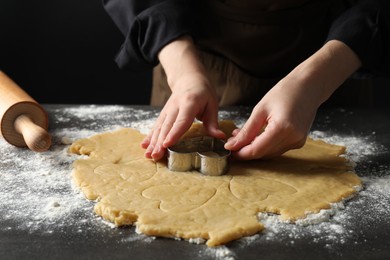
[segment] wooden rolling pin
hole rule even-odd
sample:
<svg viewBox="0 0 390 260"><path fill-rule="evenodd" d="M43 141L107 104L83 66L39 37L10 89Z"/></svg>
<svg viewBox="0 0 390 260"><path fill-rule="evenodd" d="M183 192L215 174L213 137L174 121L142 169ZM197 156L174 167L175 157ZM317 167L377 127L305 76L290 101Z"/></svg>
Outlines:
<svg viewBox="0 0 390 260"><path fill-rule="evenodd" d="M0 126L1 134L7 142L18 147L27 147L33 151L40 152L48 150L51 145L51 137L47 130L48 130L48 115L41 105L40 105L23 90L11 79L7 76L4 72L0 71Z"/></svg>

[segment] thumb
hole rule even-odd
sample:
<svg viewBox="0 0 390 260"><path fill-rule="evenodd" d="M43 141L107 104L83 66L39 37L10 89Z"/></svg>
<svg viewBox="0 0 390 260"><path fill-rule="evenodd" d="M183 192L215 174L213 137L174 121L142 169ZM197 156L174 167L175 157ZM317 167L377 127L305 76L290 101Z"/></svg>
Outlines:
<svg viewBox="0 0 390 260"><path fill-rule="evenodd" d="M257 112L252 112L251 116L249 118L243 126L237 133L237 134L230 138L229 139L225 146L226 149L234 151L238 150L247 145L251 143L261 131L264 127L266 124L266 118L267 118L265 113Z"/></svg>
<svg viewBox="0 0 390 260"><path fill-rule="evenodd" d="M203 120L202 120L207 133L211 136L222 139L226 138L226 136L224 132L219 128L218 119L218 110L215 108L210 108L212 109L208 109L207 111L203 116Z"/></svg>

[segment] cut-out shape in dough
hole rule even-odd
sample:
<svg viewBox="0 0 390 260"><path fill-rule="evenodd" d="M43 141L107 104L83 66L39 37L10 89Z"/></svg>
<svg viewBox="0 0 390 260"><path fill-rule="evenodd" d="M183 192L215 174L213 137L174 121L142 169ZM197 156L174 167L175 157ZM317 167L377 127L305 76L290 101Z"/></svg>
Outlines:
<svg viewBox="0 0 390 260"><path fill-rule="evenodd" d="M172 172L167 169L166 161L156 162L145 158L143 149L139 145L144 137L139 131L129 128L125 128L114 131L103 133L74 142L69 149L70 153L88 155L88 159L79 159L74 162L73 180L89 200L97 200L94 210L97 214L118 226L129 225L136 225L139 231L147 235L183 238L183 239L202 238L207 240L207 246L216 246L262 231L263 226L257 219L258 212L269 212L279 214L281 219L294 221L303 218L310 213L316 213L323 209L328 209L331 203L335 203L356 193L356 187L361 185L361 181L344 157L339 156L345 152L345 147L328 144L322 141L308 140L303 148L286 152L283 156L270 160L232 161L228 174L221 176L206 176L195 172ZM194 124L183 138L187 138L206 134L201 124ZM232 121L220 121L221 128L228 134L236 127Z"/></svg>

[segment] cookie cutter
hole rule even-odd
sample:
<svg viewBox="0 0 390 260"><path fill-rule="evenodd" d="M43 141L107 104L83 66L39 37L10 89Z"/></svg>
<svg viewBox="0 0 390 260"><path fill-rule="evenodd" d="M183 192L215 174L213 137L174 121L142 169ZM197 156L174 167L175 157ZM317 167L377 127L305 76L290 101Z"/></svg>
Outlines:
<svg viewBox="0 0 390 260"><path fill-rule="evenodd" d="M172 146L167 149L168 153L167 157L168 161L168 168L172 171L186 171L197 170L205 175L216 176L224 174L228 171L228 158L232 152L224 148L225 141L208 136L203 136L183 140Z"/></svg>

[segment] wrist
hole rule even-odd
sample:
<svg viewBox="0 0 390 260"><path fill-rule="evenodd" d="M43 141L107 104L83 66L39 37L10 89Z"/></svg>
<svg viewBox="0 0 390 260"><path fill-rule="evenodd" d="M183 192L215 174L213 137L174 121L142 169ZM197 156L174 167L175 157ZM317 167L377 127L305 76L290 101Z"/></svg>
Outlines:
<svg viewBox="0 0 390 260"><path fill-rule="evenodd" d="M158 57L163 68L167 76L168 85L172 88L177 85L176 83L184 78L192 77L203 78L206 80L204 67L198 55L199 55L191 37L186 35L179 38L170 43L163 47L159 53Z"/></svg>
<svg viewBox="0 0 390 260"><path fill-rule="evenodd" d="M337 88L357 70L361 66L361 62L357 55L345 44L337 40L333 40L326 43L323 47L310 57L295 68L287 77L294 79L303 84L297 84L298 86L302 86L307 94L312 97L314 102L319 106L329 98Z"/></svg>

